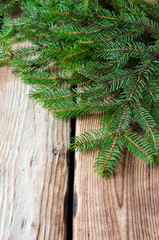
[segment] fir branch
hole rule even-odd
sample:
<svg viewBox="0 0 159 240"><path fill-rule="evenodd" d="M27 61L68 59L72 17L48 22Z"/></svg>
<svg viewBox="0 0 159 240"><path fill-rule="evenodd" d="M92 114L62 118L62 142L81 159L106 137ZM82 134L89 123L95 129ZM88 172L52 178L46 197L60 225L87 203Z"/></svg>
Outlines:
<svg viewBox="0 0 159 240"><path fill-rule="evenodd" d="M12 26L19 26L27 24L29 22L24 21L26 22L14 23L4 22L4 24Z"/></svg>
<svg viewBox="0 0 159 240"><path fill-rule="evenodd" d="M133 10L128 7L129 6L118 4L120 3L116 1L116 4L120 6L121 9L121 7L126 9L136 16L137 16L137 17L140 21L142 25L149 29L152 29L156 31L159 31L159 29L157 29L154 27L145 23L137 13Z"/></svg>
<svg viewBox="0 0 159 240"><path fill-rule="evenodd" d="M134 24L139 25L143 27L143 26L149 29L152 29L158 32L159 32L159 29L157 29L153 27L150 25L148 25L144 23L144 24L141 22L137 22L128 20L122 19L115 17L110 17L102 15L96 14L95 18L96 17L110 20L114 20L120 22ZM78 16L82 16L88 18L88 17L90 18L94 18L94 14L85 14L81 13L69 12L54 12L51 14L56 15L64 15L68 16L71 15Z"/></svg>
<svg viewBox="0 0 159 240"><path fill-rule="evenodd" d="M99 12L99 11L92 0L90 0L90 1L94 8L97 13Z"/></svg>
<svg viewBox="0 0 159 240"><path fill-rule="evenodd" d="M9 29L8 32L7 32L3 35L0 37L0 39L2 39L6 37L8 34L9 36L9 34L13 29L13 27Z"/></svg>
<svg viewBox="0 0 159 240"><path fill-rule="evenodd" d="M158 113L159 113L159 108L157 104L157 102L150 87L147 81L146 80L146 84L151 95L154 103L155 103L156 108Z"/></svg>
<svg viewBox="0 0 159 240"><path fill-rule="evenodd" d="M138 106L137 108L137 106L133 104L133 106L137 111L143 119L147 126L152 136L154 142L154 146L157 153L158 152L157 147L156 139L154 134L152 130L152 128L148 122L143 114L140 110Z"/></svg>
<svg viewBox="0 0 159 240"><path fill-rule="evenodd" d="M72 35L88 35L103 31L108 29L118 24L118 22L116 22L106 27L100 28L102 29L98 29L91 31L86 32L82 31L74 32L58 31L61 33Z"/></svg>
<svg viewBox="0 0 159 240"><path fill-rule="evenodd" d="M129 33L128 33L120 36L108 39L101 40L91 41L81 41L78 43L82 44L86 44L95 43L107 42L115 40L122 38L127 37L136 33L138 31L134 31Z"/></svg>
<svg viewBox="0 0 159 240"><path fill-rule="evenodd" d="M25 31L23 29L22 32L26 35L30 37L28 38L34 40L32 41L38 44L39 45L40 45L38 41L36 41L38 40L34 38L36 37L34 37Z"/></svg>
<svg viewBox="0 0 159 240"><path fill-rule="evenodd" d="M17 66L22 67L33 67L34 65L34 67L39 65L43 65L42 64L47 62L51 60L53 58L51 57L48 58L40 62L28 64L25 65L17 64Z"/></svg>
<svg viewBox="0 0 159 240"><path fill-rule="evenodd" d="M12 52L10 51L4 46L0 44L1 49L2 48L12 56Z"/></svg>
<svg viewBox="0 0 159 240"><path fill-rule="evenodd" d="M89 150L93 149L94 147L94 142L98 142L99 145L100 141L101 141L101 144L103 144L103 140L102 142L101 140L105 139L110 136L114 134L115 132L116 134L116 131L112 131L114 132L108 133L105 135L97 137L93 137L92 135L87 133L83 134L79 135L81 136L75 137L75 140L73 139L72 141L74 142L75 141L75 143L71 144L71 149L74 150L82 151L85 150ZM91 147L90 143L92 144L93 142L92 148ZM91 133L94 134L94 132ZM98 134L98 131L97 132Z"/></svg>
<svg viewBox="0 0 159 240"><path fill-rule="evenodd" d="M138 149L139 149L139 152L140 150L143 154L144 155L145 155L147 159L148 157L148 163L152 163L152 157L145 151L143 151L145 150L141 148L139 144L137 144L134 140L133 142L133 138L132 140L128 135L124 134L123 137L125 138L130 142ZM143 142L143 139L142 140Z"/></svg>
<svg viewBox="0 0 159 240"><path fill-rule="evenodd" d="M24 8L33 15L36 16L35 13L30 10L27 6L23 5Z"/></svg>
<svg viewBox="0 0 159 240"><path fill-rule="evenodd" d="M87 49L86 49L82 51L81 51L69 56L66 58L65 57L65 61L68 61L68 59L72 58L83 53L87 52L91 50L91 48Z"/></svg>
<svg viewBox="0 0 159 240"><path fill-rule="evenodd" d="M108 155L105 161L103 168L103 173L107 171L106 166L112 153L114 148L117 141L117 134L116 134L115 138L111 147Z"/></svg>

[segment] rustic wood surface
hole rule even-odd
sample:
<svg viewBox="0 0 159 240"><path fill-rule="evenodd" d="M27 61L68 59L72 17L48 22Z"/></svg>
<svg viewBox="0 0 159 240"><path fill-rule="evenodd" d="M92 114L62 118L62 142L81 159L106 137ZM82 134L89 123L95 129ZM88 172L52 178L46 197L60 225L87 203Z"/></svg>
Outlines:
<svg viewBox="0 0 159 240"><path fill-rule="evenodd" d="M128 151L124 151L122 157L121 161L114 176L109 179L98 177L92 168L96 152L86 153L76 153L75 158L75 172L74 195L74 208L73 231L73 240L84 240L88 239L93 240L152 240L159 239L159 169L154 167L150 167L132 156ZM77 120L76 127L76 134L95 128L101 127L98 123L101 115L88 115Z"/></svg>
<svg viewBox="0 0 159 240"><path fill-rule="evenodd" d="M23 84L15 75L9 67L1 67L0 70L0 185L0 240L65 240L66 238L68 175L67 155L70 138L70 122L55 121L50 114L32 101L28 99L29 86ZM93 165L96 151L89 153L76 153L75 158L75 174L73 212L73 240L80 240L154 240L159 239L159 195L158 191L159 185L159 169L148 166L132 156L128 151L124 151L118 168L113 177L107 180L98 176L94 172ZM76 134L95 128L99 128L99 123L100 115L88 115L77 120L76 125ZM11 14L13 18L17 17L19 13L19 8Z"/></svg>
<svg viewBox="0 0 159 240"><path fill-rule="evenodd" d="M9 67L1 67L0 70L0 240L55 240L66 239L66 218L68 178L67 152L70 139L70 122L55 121L48 111L43 109L32 101L28 99L29 86L22 83L15 75Z"/></svg>

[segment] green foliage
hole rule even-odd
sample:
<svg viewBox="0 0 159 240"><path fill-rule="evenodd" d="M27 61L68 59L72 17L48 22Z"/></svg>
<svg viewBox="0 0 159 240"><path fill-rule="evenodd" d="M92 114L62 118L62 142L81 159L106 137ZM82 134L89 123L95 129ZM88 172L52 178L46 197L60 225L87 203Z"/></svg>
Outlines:
<svg viewBox="0 0 159 240"><path fill-rule="evenodd" d="M0 64L10 64L14 70L24 82L33 86L30 96L46 108L57 118L65 119L78 117L88 113L104 112L104 115L101 120L101 129L93 130L89 133L83 133L75 137L71 145L71 150L88 151L97 148L99 150L94 167L98 174L102 176L110 176L118 164L124 147L128 148L133 154L149 164L159 164L159 136L158 132L159 120L159 27L158 21L159 5L155 3L151 4L147 2L132 0L128 1L122 0L113 0L106 3L96 0L79 0L75 2L71 0L30 0L24 1L19 0L15 1L1 1L0 14L1 18L0 45ZM62 73L56 74L47 72L46 67L53 62L63 69ZM29 47L12 50L11 44L26 41L33 43ZM15 7L19 7L23 13L21 17L13 19L8 15Z"/></svg>

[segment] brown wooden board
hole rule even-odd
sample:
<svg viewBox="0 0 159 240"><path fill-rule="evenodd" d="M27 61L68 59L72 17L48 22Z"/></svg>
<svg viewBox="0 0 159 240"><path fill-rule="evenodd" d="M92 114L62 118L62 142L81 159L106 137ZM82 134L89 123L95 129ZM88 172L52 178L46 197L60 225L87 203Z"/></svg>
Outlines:
<svg viewBox="0 0 159 240"><path fill-rule="evenodd" d="M55 121L51 115L47 110L43 110L38 104L28 98L29 86L24 84L17 78L15 74L8 66L0 68L0 240L62 240L66 239L66 218L67 202L68 174L67 155L70 138L70 123L67 121Z"/></svg>
<svg viewBox="0 0 159 240"><path fill-rule="evenodd" d="M75 158L75 172L74 195L73 238L75 240L123 240L152 240L159 239L159 168L151 167L132 156L126 149L123 153L119 166L118 166L114 176L109 179L98 177L92 167L95 160L96 152L86 153L76 153ZM76 127L77 125L76 132L77 135L83 132L100 127L99 123L100 115L88 115L77 120Z"/></svg>

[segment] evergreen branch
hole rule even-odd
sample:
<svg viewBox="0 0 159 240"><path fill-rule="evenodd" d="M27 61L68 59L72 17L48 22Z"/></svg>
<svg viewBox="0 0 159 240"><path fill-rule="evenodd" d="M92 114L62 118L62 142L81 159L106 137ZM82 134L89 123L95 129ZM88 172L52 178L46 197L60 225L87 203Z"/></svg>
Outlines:
<svg viewBox="0 0 159 240"><path fill-rule="evenodd" d="M56 77L26 77L26 81L31 79L38 80L44 80L42 79L47 80L58 80L58 77L54 76ZM72 78L61 78L62 82L69 80L72 80ZM58 83L57 81L56 83ZM37 83L36 82L36 84L37 84Z"/></svg>
<svg viewBox="0 0 159 240"><path fill-rule="evenodd" d="M154 103L155 103L158 114L159 112L159 108L157 104L157 102L155 98L149 85L147 81L146 80L146 84L151 95Z"/></svg>
<svg viewBox="0 0 159 240"><path fill-rule="evenodd" d="M116 111L110 121L107 125L107 127L109 127L113 121L116 115L117 111Z"/></svg>
<svg viewBox="0 0 159 240"><path fill-rule="evenodd" d="M128 101L129 103L132 98L135 91L138 86L138 84L141 78L141 73L138 77L138 78L134 87L132 90L132 91L128 99Z"/></svg>
<svg viewBox="0 0 159 240"><path fill-rule="evenodd" d="M119 4L120 3L116 2L117 5L119 5L119 6L124 8L128 10L132 13L136 15L142 24L144 26L149 29L149 28L154 30L159 31L159 29L157 29L154 27L145 23L141 18L142 17L138 17L140 16L133 10L128 7L129 6Z"/></svg>
<svg viewBox="0 0 159 240"><path fill-rule="evenodd" d="M56 101L54 100L60 100L65 98L74 97L78 95L79 94L69 94L67 95L59 96L48 98L43 98L38 100L38 102L48 101L52 100ZM33 94L33 96L35 96L39 95L39 91L38 93ZM50 89L52 88L47 88ZM42 91L43 92L46 90ZM55 84L54 85L55 87Z"/></svg>
<svg viewBox="0 0 159 240"><path fill-rule="evenodd" d="M33 64L29 64L23 65L17 64L17 66L22 67L30 67L34 66L34 67L42 64L47 62L53 58L51 57L50 57L45 60L41 62L38 62Z"/></svg>
<svg viewBox="0 0 159 240"><path fill-rule="evenodd" d="M152 163L152 157L145 151L143 151L145 150L138 145L140 144L137 144L134 140L133 142L133 138L132 140L128 135L124 134L123 137L125 138L131 143L140 151L141 151L146 158L148 158L148 163ZM143 142L143 139L140 140ZM132 152L135 153L135 151Z"/></svg>
<svg viewBox="0 0 159 240"><path fill-rule="evenodd" d="M28 54L32 54L30 53L36 52L37 54L37 51L46 47L47 46L44 46L40 47L38 49L34 49L27 52L23 52L19 54L14 55L16 54L14 54L16 51L10 54L13 54L5 59L0 59L1 60L6 60L12 58L16 58L22 56L26 56Z"/></svg>
<svg viewBox="0 0 159 240"><path fill-rule="evenodd" d="M151 0L149 3L148 1L135 0L135 2L134 0L135 4L139 5L144 12L145 10L145 14L146 12L149 17L149 15L153 17L151 18L156 18L158 21L158 6L157 1L153 1L153 3L156 3L154 4L153 5Z"/></svg>
<svg viewBox="0 0 159 240"><path fill-rule="evenodd" d="M119 133L122 123L127 111L128 107L128 105L126 105L124 111L120 122L117 130L117 133Z"/></svg>
<svg viewBox="0 0 159 240"><path fill-rule="evenodd" d="M33 15L36 16L34 12L32 12L29 8L24 5L23 7L29 12Z"/></svg>
<svg viewBox="0 0 159 240"><path fill-rule="evenodd" d="M0 44L0 47L4 49L6 51L12 56L11 50L10 52L7 48Z"/></svg>
<svg viewBox="0 0 159 240"><path fill-rule="evenodd" d="M92 105L88 104L87 106L91 108L97 107L98 108L103 107L107 108L105 107L112 107L120 105L121 105L125 102L118 102L120 103L116 103L108 104L109 103L105 104L97 105ZM103 110L104 110L104 109L103 108ZM101 109L101 111L102 111L102 110Z"/></svg>
<svg viewBox="0 0 159 240"><path fill-rule="evenodd" d="M155 58L155 55L148 63L144 69L136 75L139 75L135 85L134 88L133 88L128 100L129 103L132 98L135 91L138 86L139 81L140 83L141 77L151 64Z"/></svg>
<svg viewBox="0 0 159 240"><path fill-rule="evenodd" d="M61 52L61 50L55 49L48 49L48 51L53 52ZM64 52L64 51L63 50L63 52Z"/></svg>
<svg viewBox="0 0 159 240"><path fill-rule="evenodd" d="M151 133L154 143L154 145L156 152L158 152L157 147L156 139L154 134L150 125L143 114L142 113L137 106L133 104L133 106L137 111L143 119L146 124L148 128Z"/></svg>
<svg viewBox="0 0 159 240"><path fill-rule="evenodd" d="M123 54L124 55L120 57L122 58L120 58L115 62L118 63L125 57L130 53L126 52L127 53Z"/></svg>
<svg viewBox="0 0 159 240"><path fill-rule="evenodd" d="M105 95L108 95L108 91L106 90L105 92L104 90L102 94L91 97L91 101L95 100L99 100L97 99L101 100L102 99L103 100L107 100L104 98L108 97ZM81 101L82 101L82 100L81 99Z"/></svg>
<svg viewBox="0 0 159 240"><path fill-rule="evenodd" d="M73 15L78 16L82 16L88 18L88 17L92 18L96 17L112 20L119 20L117 21L121 20L113 17L110 17L102 15L96 14L97 15L91 14L85 14L81 13L69 12L53 12L50 14L55 15L64 15L68 16L71 15L72 16Z"/></svg>
<svg viewBox="0 0 159 240"><path fill-rule="evenodd" d="M99 12L93 1L91 0L91 4L93 5L96 12L98 13Z"/></svg>
<svg viewBox="0 0 159 240"><path fill-rule="evenodd" d="M131 139L126 135L124 134L123 136L136 146L141 152L142 150L142 153L150 159L151 159L145 151L139 146Z"/></svg>
<svg viewBox="0 0 159 240"><path fill-rule="evenodd" d="M83 105L84 106L78 107L75 106L74 108L70 108L64 109L53 110L53 113L56 114L60 112L66 112L71 111L82 110L87 107Z"/></svg>
<svg viewBox="0 0 159 240"><path fill-rule="evenodd" d="M29 36L30 40L31 39L39 45L39 43L33 36L26 32L27 31L22 30L22 31L25 35Z"/></svg>
<svg viewBox="0 0 159 240"><path fill-rule="evenodd" d="M90 76L94 78L104 82L105 80L105 79L91 73L83 69L77 69L81 74L83 72Z"/></svg>
<svg viewBox="0 0 159 240"><path fill-rule="evenodd" d="M53 89L54 87L58 85L61 80L62 79L59 80L49 87L45 88L44 90L39 92L38 90L38 92L33 94L32 96L34 97L38 96L43 93L47 90ZM55 98L48 98L46 99L41 99L38 101L43 101L53 99ZM56 77L55 77L51 79L56 79ZM60 98L60 97L59 96L59 98Z"/></svg>
<svg viewBox="0 0 159 240"><path fill-rule="evenodd" d="M92 134L87 134L89 133L82 134L76 137L75 138L75 143L71 144L71 149L74 150L76 149L78 151L90 150L94 148L94 144L96 144L93 142L98 142L98 144L99 146L101 141L101 144L103 144L103 141L100 140L104 140L103 139L105 140L110 136L114 134L117 131L114 131L110 133L108 133L102 136L96 137L93 136L94 133L95 135L99 132L97 130L97 133L93 131ZM91 146L90 143L93 144L91 148Z"/></svg>
<svg viewBox="0 0 159 240"><path fill-rule="evenodd" d="M58 31L61 33L72 35L85 35L92 34L103 31L104 30L106 30L118 24L118 22L117 22L115 23L114 23L104 28L93 30L95 31L83 32L79 32L81 31L75 32L67 32L65 31L66 32L62 31Z"/></svg>
<svg viewBox="0 0 159 240"><path fill-rule="evenodd" d="M142 52L154 54L156 53L153 51L142 49L136 49L132 48L132 49L125 47L127 48L120 48L112 49L114 48L110 49L112 48L102 50L105 52L109 52L110 50L110 52L115 51L121 51L132 52L130 51Z"/></svg>
<svg viewBox="0 0 159 240"><path fill-rule="evenodd" d="M91 48L84 50L79 52L67 57L66 59L65 57L65 61L66 61L71 58L81 54L87 52L91 50Z"/></svg>
<svg viewBox="0 0 159 240"><path fill-rule="evenodd" d="M98 26L98 24L94 23L84 20L74 18L70 18L72 21L79 22L82 24L88 25L91 26Z"/></svg>
<svg viewBox="0 0 159 240"><path fill-rule="evenodd" d="M109 160L114 148L117 141L117 133L116 136L111 147L108 155L105 161L103 168L103 172L106 172L107 171L106 166Z"/></svg>
<svg viewBox="0 0 159 240"><path fill-rule="evenodd" d="M49 28L45 28L41 26L37 25L34 24L29 22L30 25L35 27L39 29L40 29L51 32L51 33L55 33L54 32L53 30Z"/></svg>
<svg viewBox="0 0 159 240"><path fill-rule="evenodd" d="M108 140L110 141L107 141L107 145L100 149L94 165L95 169L99 175L103 176L107 176L108 177L113 173L114 169L117 165L119 161L119 159L121 155L121 148L119 147L120 141L121 140L116 141L115 145L114 146L113 146L114 141L112 143L112 140ZM104 163L105 165L106 157L110 152L110 148L112 148L112 145L113 147L113 149L110 156L108 162L107 160L106 168L103 168Z"/></svg>
<svg viewBox="0 0 159 240"><path fill-rule="evenodd" d="M74 106L73 108L71 104L71 107L68 107L60 109L52 109L53 114L58 117L59 112L61 114L62 112L62 115L59 115L63 118L65 117L65 113L67 114L66 118L68 118L69 114L69 113L74 116L74 115L80 116L84 114L86 112L101 112L105 110L106 108L110 107L112 108L117 106L123 104L123 102L118 103L106 104L97 105L99 104L90 105L92 104L82 103L81 101L79 102L77 103L79 104L75 104L74 102ZM73 102L72 103L73 105ZM79 112L79 115L78 114Z"/></svg>
<svg viewBox="0 0 159 240"><path fill-rule="evenodd" d="M23 52L19 54L13 55L12 58L16 58L22 56L35 52L37 52L37 50L40 50L44 48L45 47L47 46L42 46L44 47L39 47L39 49L34 49L27 52Z"/></svg>
<svg viewBox="0 0 159 240"><path fill-rule="evenodd" d="M3 35L0 37L0 39L2 39L6 37L13 29L14 28L10 28L8 32L7 32Z"/></svg>
<svg viewBox="0 0 159 240"><path fill-rule="evenodd" d="M130 74L116 79L109 82L107 83L109 84L122 80L126 78L132 77L136 75L137 74L132 73L134 74Z"/></svg>
<svg viewBox="0 0 159 240"><path fill-rule="evenodd" d="M128 106L126 105L122 116L120 121L119 124L118 128L117 128L115 137L112 143L112 145L105 160L103 167L102 166L103 172L105 172L107 171L107 168L106 167L109 160L116 144L119 132L120 132L120 129L122 124L128 108Z"/></svg>
<svg viewBox="0 0 159 240"><path fill-rule="evenodd" d="M29 22L24 21L26 22L16 23L12 23L4 22L4 24L12 26L18 26L27 24Z"/></svg>
<svg viewBox="0 0 159 240"><path fill-rule="evenodd" d="M39 99L39 102L44 101L54 100L66 98L71 97L75 97L73 98L80 96L78 97L82 97L83 94L84 96L89 93L92 93L99 90L99 89L103 89L103 86L100 86L100 87L87 90L83 89L83 93L82 91L77 92L77 90L75 89L73 89L74 93L66 95L59 96L46 98ZM60 80L64 80L62 79L61 79L49 87L44 89L43 91L33 94L33 97L38 95L46 91L55 87L60 81Z"/></svg>
<svg viewBox="0 0 159 240"><path fill-rule="evenodd" d="M70 16L68 15L82 16L87 18L90 17L88 18L92 18L96 17L105 19L118 21L121 22L139 25L143 27L143 26L150 29L152 28L154 31L154 29L158 31L159 33L159 29L156 29L150 25L146 25L141 22L137 22L123 19L121 19L117 17L110 17L102 15L96 14L97 15L91 14L76 13L74 12L54 12L50 14L55 15L63 15Z"/></svg>
<svg viewBox="0 0 159 240"><path fill-rule="evenodd" d="M108 39L101 40L91 41L79 41L80 44L85 44L96 43L107 42L115 40L122 38L127 37L131 35L132 35L138 31L135 32L134 30L133 32L127 33L127 34L112 38Z"/></svg>

